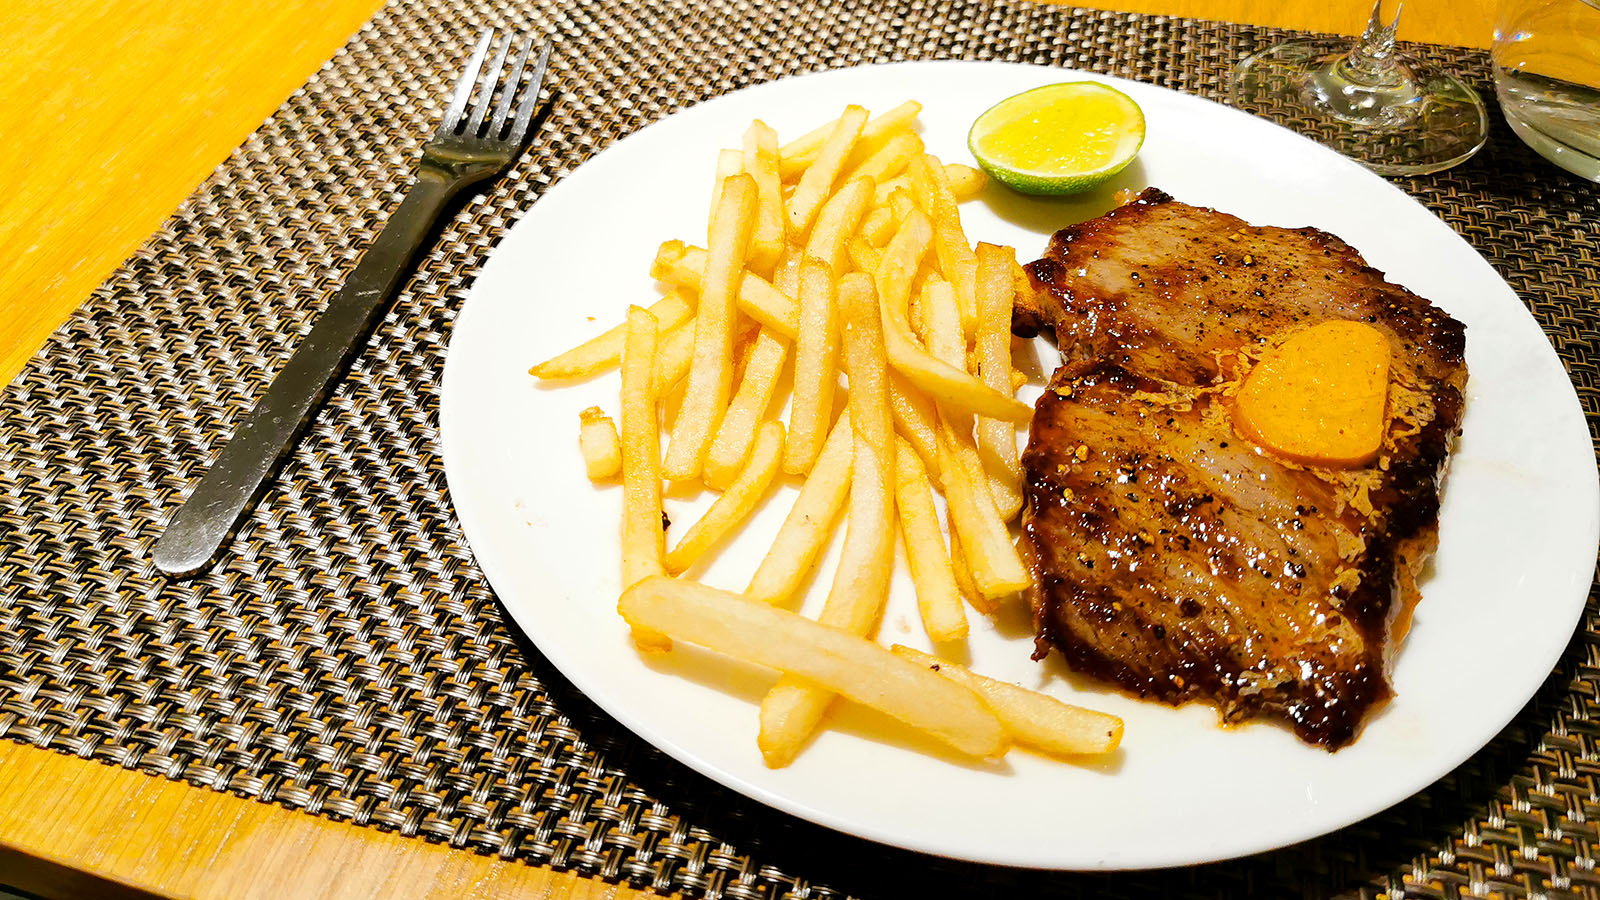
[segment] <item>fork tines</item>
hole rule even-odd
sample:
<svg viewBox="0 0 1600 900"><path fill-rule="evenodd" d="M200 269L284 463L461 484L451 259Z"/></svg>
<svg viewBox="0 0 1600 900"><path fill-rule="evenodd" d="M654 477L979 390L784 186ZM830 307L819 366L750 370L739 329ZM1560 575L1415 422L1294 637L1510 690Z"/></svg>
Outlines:
<svg viewBox="0 0 1600 900"><path fill-rule="evenodd" d="M497 42L495 29L487 28L481 34L470 59L457 85L440 127L440 134L458 134L518 144L526 132L534 112L552 49L552 41L545 40L530 75L527 65L536 39L532 33L525 35L510 74L502 81L506 60L518 38L516 34L507 34ZM482 127L498 88L500 99L485 133ZM498 50L483 79L479 77L491 47L498 43ZM463 127L462 118L475 93L471 114ZM516 104L515 116L507 132L507 120L512 114L512 104ZM525 75L528 88L523 89Z"/></svg>

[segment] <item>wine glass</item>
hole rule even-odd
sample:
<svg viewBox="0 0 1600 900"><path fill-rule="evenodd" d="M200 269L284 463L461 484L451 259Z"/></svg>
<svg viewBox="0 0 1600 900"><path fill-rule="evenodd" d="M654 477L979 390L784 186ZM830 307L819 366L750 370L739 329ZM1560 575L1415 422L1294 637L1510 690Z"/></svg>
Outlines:
<svg viewBox="0 0 1600 900"><path fill-rule="evenodd" d="M1229 97L1233 105L1290 126L1385 175L1414 175L1439 171L1467 160L1483 146L1487 131L1487 112L1477 93L1462 80L1397 50L1395 34L1404 0L1375 0L1366 31L1353 45L1345 38L1317 38L1283 42L1244 59L1235 69Z"/></svg>

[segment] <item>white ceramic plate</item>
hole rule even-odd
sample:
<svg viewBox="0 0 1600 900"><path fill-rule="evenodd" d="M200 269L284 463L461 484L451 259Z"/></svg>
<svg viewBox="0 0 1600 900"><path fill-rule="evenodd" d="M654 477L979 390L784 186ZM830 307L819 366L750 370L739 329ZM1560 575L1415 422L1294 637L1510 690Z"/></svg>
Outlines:
<svg viewBox="0 0 1600 900"><path fill-rule="evenodd" d="M635 733L712 779L779 809L868 839L952 857L1020 866L1096 869L1168 866L1231 857L1306 840L1377 812L1435 781L1495 736L1546 678L1581 614L1594 566L1600 505L1594 457L1576 395L1550 345L1512 291L1462 239L1405 194L1336 154L1264 121L1180 93L1083 73L1011 64L936 62L841 70L771 83L698 105L620 141L556 185L504 238L478 279L454 329L443 386L441 440L452 499L478 561L518 625L576 686ZM1393 676L1398 696L1348 749L1329 755L1270 723L1222 729L1210 709L1139 702L1069 677L1057 663L1030 663L1031 636L1022 610L991 622L974 615L970 657L977 670L1121 715L1127 720L1123 750L1101 765L1075 765L1014 751L999 765L974 764L934 752L896 724L849 706L792 766L769 771L755 749L756 703L773 677L685 647L660 660L641 660L617 616L620 489L589 484L575 443L579 411L592 404L619 412L616 373L553 390L527 376L527 366L621 321L626 306L659 296L646 270L660 241L675 237L702 244L716 149L737 144L750 119L761 117L786 137L801 134L853 102L881 111L908 98L922 101L925 144L948 162L971 162L964 140L970 122L993 102L1028 88L1075 78L1113 82L1142 105L1150 125L1140 160L1122 181L1158 186L1184 201L1229 211L1257 224L1314 225L1344 237L1375 266L1467 323L1470 379L1463 436L1448 479L1436 564ZM970 238L1014 245L1024 261L1039 255L1051 230L1107 209L1106 191L1082 204L1028 201L994 186L962 211ZM786 485L700 578L729 589L742 589L786 512L794 490ZM903 560L885 616L882 640L925 646ZM668 500L673 520L686 525L707 501ZM814 613L831 577L831 553L804 609Z"/></svg>

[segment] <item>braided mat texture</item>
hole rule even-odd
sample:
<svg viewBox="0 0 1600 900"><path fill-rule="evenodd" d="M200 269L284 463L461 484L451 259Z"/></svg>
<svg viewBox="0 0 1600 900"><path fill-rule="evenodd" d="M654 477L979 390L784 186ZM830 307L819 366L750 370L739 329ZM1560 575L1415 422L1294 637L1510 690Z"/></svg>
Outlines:
<svg viewBox="0 0 1600 900"><path fill-rule="evenodd" d="M1082 67L1218 98L1229 65L1278 34L1251 28L1009 2L657 0L511 4L508 0L401 0L384 10L254 134L62 328L0 399L0 736L340 820L691 897L1129 897L1600 897L1600 621L1595 606L1543 693L1485 750L1439 783L1384 814L1321 840L1249 859L1173 872L1084 875L1017 871L931 859L843 837L766 809L683 768L604 717L508 626L453 520L437 448L436 415L446 342L460 301L498 237L547 187L615 139L698 101L786 74L873 62L937 58L998 59ZM216 569L193 582L168 583L148 559L161 527L400 200L421 144L441 116L439 99L484 24L556 33L552 108L522 164L456 215ZM1592 426L1600 419L1600 194L1532 156L1497 119L1488 150L1451 173L1401 183L1489 257L1527 301L1568 364ZM1486 76L1486 55L1437 48L1425 51L1456 70Z"/></svg>

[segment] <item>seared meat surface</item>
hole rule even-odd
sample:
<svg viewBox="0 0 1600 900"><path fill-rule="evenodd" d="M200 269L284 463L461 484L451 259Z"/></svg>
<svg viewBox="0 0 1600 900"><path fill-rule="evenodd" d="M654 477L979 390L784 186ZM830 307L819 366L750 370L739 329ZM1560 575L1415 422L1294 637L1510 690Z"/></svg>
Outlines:
<svg viewBox="0 0 1600 900"><path fill-rule="evenodd" d="M1366 714L1391 694L1386 672L1417 598L1416 579L1436 544L1439 484L1460 421L1466 375L1463 326L1418 296L1388 281L1339 238L1314 229L1256 228L1231 215L1180 203L1154 189L1107 215L1057 232L1044 258L1027 266L1037 297L1018 306L1013 327L1019 334L1052 331L1064 360L1037 406L1024 463L1028 495L1023 527L1035 579L1036 657L1058 648L1071 667L1174 705L1198 699L1215 704L1228 722L1264 715L1287 720L1302 739L1334 749L1353 741ZM1392 343L1387 432L1379 458L1365 468L1323 469L1284 460L1240 437L1231 424L1229 395L1262 351L1297 329L1330 320L1359 320L1379 328Z"/></svg>

